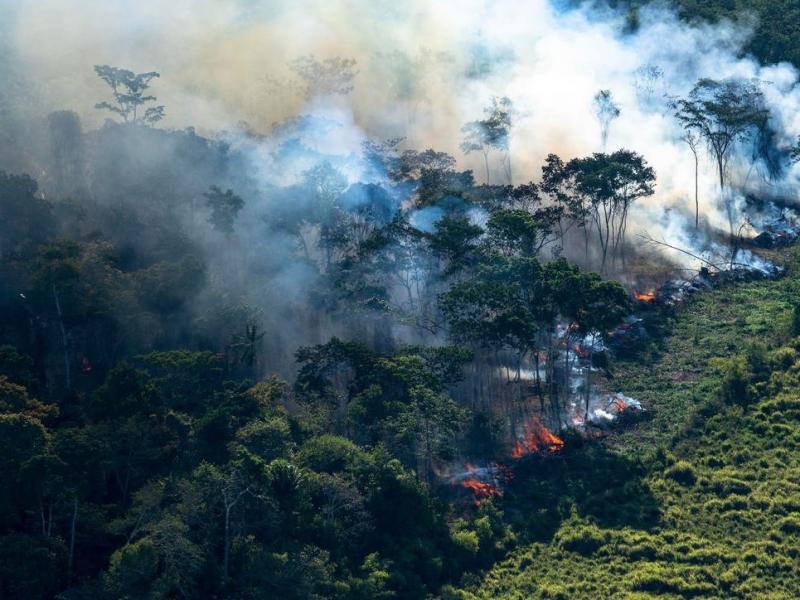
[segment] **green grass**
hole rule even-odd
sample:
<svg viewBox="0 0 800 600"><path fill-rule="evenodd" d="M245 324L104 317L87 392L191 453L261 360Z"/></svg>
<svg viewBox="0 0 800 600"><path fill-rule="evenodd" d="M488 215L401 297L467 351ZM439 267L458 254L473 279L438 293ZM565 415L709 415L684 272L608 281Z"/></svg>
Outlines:
<svg viewBox="0 0 800 600"><path fill-rule="evenodd" d="M793 249L782 256L790 271L781 280L744 283L704 293L670 315L654 314L650 318L667 333L648 347L614 366L614 380L608 384L646 402L649 417L601 441L581 445L576 439L563 458L531 464L517 474L517 482L498 505L520 542L514 551L484 574L466 576L460 588L445 589L441 597L467 599L512 598L643 598L800 599L800 339L790 337L795 290L800 282L798 251ZM770 348L761 358L740 363L750 390L744 396L723 398L720 392L732 358L746 354L752 342L762 342Z"/></svg>

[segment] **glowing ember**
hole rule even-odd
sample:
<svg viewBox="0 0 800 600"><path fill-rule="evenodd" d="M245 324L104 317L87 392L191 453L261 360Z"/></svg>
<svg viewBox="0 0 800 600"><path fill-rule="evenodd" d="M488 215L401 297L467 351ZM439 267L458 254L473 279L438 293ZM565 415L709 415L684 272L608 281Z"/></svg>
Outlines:
<svg viewBox="0 0 800 600"><path fill-rule="evenodd" d="M647 303L652 303L656 301L656 290L652 288L644 292L634 291L634 297L637 301Z"/></svg>
<svg viewBox="0 0 800 600"><path fill-rule="evenodd" d="M512 452L512 455L516 460L530 454L539 453L554 453L562 450L564 446L564 442L550 431L541 421L538 417L533 417L525 427L525 434L523 439L518 441Z"/></svg>

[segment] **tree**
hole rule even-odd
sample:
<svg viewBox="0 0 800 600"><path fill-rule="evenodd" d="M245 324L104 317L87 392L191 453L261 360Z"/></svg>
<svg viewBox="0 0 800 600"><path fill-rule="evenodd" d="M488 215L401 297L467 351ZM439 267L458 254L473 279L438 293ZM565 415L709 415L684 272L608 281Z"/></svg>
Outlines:
<svg viewBox="0 0 800 600"><path fill-rule="evenodd" d="M0 263L7 266L12 258L29 257L37 245L44 243L55 230L52 206L39 196L37 182L27 175L8 175L0 170Z"/></svg>
<svg viewBox="0 0 800 600"><path fill-rule="evenodd" d="M506 256L536 257L544 247L553 242L553 233L561 211L554 207L540 208L533 213L520 209L500 209L491 214L487 228L487 246L490 252L498 252Z"/></svg>
<svg viewBox="0 0 800 600"><path fill-rule="evenodd" d="M678 99L672 104L676 118L686 130L694 132L705 142L716 162L721 194L725 195L726 168L733 150L736 144L752 138L754 134L765 127L768 116L759 82L754 80L729 79L720 81L709 79L700 79L687 97ZM734 238L734 221L732 199L724 198L729 221L731 238Z"/></svg>
<svg viewBox="0 0 800 600"><path fill-rule="evenodd" d="M594 97L595 112L601 128L602 149L604 153L607 148L608 135L611 122L619 117L621 112L619 107L615 102L611 90L600 90Z"/></svg>
<svg viewBox="0 0 800 600"><path fill-rule="evenodd" d="M95 109L104 109L120 116L125 123L136 123L153 124L164 118L165 110L163 105L147 107L141 116L138 111L147 104L158 99L154 96L144 94L150 87L150 82L155 78L161 77L159 73L154 71L137 74L129 70L103 65L96 65L94 69L96 73L111 89L115 103L104 101L96 104Z"/></svg>
<svg viewBox="0 0 800 600"><path fill-rule="evenodd" d="M543 341L552 330L558 310L548 279L545 274L549 267L543 268L534 257L506 257L496 255L491 257L473 277L452 287L440 297L440 303L452 335L456 340L494 351L505 349L512 350L516 354L518 382L523 360L532 352L537 365L536 376L540 395L541 390L538 374L538 351Z"/></svg>
<svg viewBox="0 0 800 600"><path fill-rule="evenodd" d="M206 205L211 211L208 220L216 230L228 236L233 233L234 223L238 214L244 206L244 200L235 194L230 188L224 192L217 186L212 185L204 195L206 199Z"/></svg>
<svg viewBox="0 0 800 600"><path fill-rule="evenodd" d="M458 273L469 267L477 259L478 241L483 232L482 228L474 224L466 217L448 215L441 218L436 224L436 228L429 240L430 248L444 264L442 272L445 277Z"/></svg>
<svg viewBox="0 0 800 600"><path fill-rule="evenodd" d="M697 134L693 131L687 130L682 138L689 147L694 158L695 174L695 228L699 229L699 144L700 140Z"/></svg>
<svg viewBox="0 0 800 600"><path fill-rule="evenodd" d="M159 598L179 597L188 598L194 596L193 592L205 558L200 547L191 541L189 528L178 516L166 511L160 511L159 517L145 525L141 531L144 535L126 544L114 552L109 559L109 568L104 578L104 587L113 597L124 598L138 597Z"/></svg>
<svg viewBox="0 0 800 600"><path fill-rule="evenodd" d="M289 63L290 68L305 84L304 97L309 100L317 96L346 95L354 89L353 81L358 73L356 69L357 60L350 58L334 57L318 60L313 54L297 58Z"/></svg>
<svg viewBox="0 0 800 600"><path fill-rule="evenodd" d="M565 236L573 226L582 230L584 240L585 260L588 264L589 254L589 221L591 213L591 201L582 190L578 188L570 170L561 158L554 154L549 154L542 168L542 177L540 189L548 196L553 204L559 211L559 218L558 222L559 234L562 244Z"/></svg>
<svg viewBox="0 0 800 600"><path fill-rule="evenodd" d="M637 98L642 105L646 107L650 104L658 82L663 80L664 74L663 70L656 65L650 64L645 64L637 68L634 73L635 77L634 85L636 92Z"/></svg>
<svg viewBox="0 0 800 600"><path fill-rule="evenodd" d="M250 322L245 325L245 334L237 333L233 335L229 348L235 352L237 362L245 366L252 371L257 363L260 346L265 333L259 330L259 325L255 322Z"/></svg>
<svg viewBox="0 0 800 600"><path fill-rule="evenodd" d="M418 474L430 489L434 475L434 460L441 455L447 457L451 456L456 434L460 431L464 418L464 412L448 395L437 392L425 386L415 386L410 389L410 402L406 409L396 421L389 426L395 429L395 435L402 437L409 436L413 445L413 450L421 464L417 469Z"/></svg>
<svg viewBox="0 0 800 600"><path fill-rule="evenodd" d="M193 480L205 493L209 494L213 502L221 504L223 525L223 584L227 584L229 575L229 561L231 542L231 518L234 510L240 503L245 495L254 492L241 465L232 463L223 468L207 463L203 463L195 469L192 476Z"/></svg>
<svg viewBox="0 0 800 600"><path fill-rule="evenodd" d="M590 337L588 348L589 352L588 361L591 366L595 347L599 339L604 339L608 332L615 327L630 310L630 297L619 282L605 280L597 273L585 273L563 261L556 261L550 277L550 285L561 315L570 321L570 331L584 339ZM586 368L585 373L584 394L585 402L585 412L584 419L588 418L591 384L591 368ZM569 353L564 353L566 362ZM570 366L566 365L567 372Z"/></svg>
<svg viewBox="0 0 800 600"><path fill-rule="evenodd" d="M490 172L488 160L489 153L493 150L505 153L503 165L509 184L512 178L510 157L508 153L509 147L510 131L513 124L513 105L510 99L506 97L492 97L490 106L484 108L484 119L469 122L461 129L465 136L460 146L465 155L478 150L483 154L486 173L486 183L490 185Z"/></svg>
<svg viewBox="0 0 800 600"><path fill-rule="evenodd" d="M655 172L641 155L623 148L611 154L597 153L589 157L574 159L559 168L559 172L552 175L553 181L548 182L548 188L553 187L558 194L563 190L568 190L564 196L567 202L581 210L586 210L595 228L601 248L601 266L605 269L609 252L615 260L618 250L622 250L623 266L625 261L624 246L629 208L635 200L654 194Z"/></svg>
<svg viewBox="0 0 800 600"><path fill-rule="evenodd" d="M80 120L77 114L72 111L58 111L48 114L48 125L51 157L53 166L52 183L55 192L64 197L82 192L85 188L86 164L84 137Z"/></svg>

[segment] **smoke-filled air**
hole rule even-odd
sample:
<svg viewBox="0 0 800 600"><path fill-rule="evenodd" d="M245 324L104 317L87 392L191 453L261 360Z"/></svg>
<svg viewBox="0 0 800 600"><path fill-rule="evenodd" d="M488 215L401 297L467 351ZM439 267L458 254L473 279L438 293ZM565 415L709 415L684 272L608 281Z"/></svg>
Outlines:
<svg viewBox="0 0 800 600"><path fill-rule="evenodd" d="M790 598L800 596L797 556L799 490L789 474L799 469L795 360L800 332L796 240L800 235L800 12L791 0L581 2L566 0L367 1L189 0L0 0L0 479L0 598L346 598L605 598L617 597Z"/></svg>

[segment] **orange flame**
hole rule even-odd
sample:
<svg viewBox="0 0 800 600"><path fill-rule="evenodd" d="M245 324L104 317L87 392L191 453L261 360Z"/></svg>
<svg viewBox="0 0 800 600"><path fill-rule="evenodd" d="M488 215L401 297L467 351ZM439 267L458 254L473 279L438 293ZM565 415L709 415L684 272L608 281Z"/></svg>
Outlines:
<svg viewBox="0 0 800 600"><path fill-rule="evenodd" d="M634 291L634 297L637 301L647 303L651 303L655 302L657 298L655 289L651 288L644 292Z"/></svg>
<svg viewBox="0 0 800 600"><path fill-rule="evenodd" d="M492 480L481 479L481 469L477 466L467 462L465 466L468 475L458 483L463 487L471 491L473 495L473 503L478 506L487 499L494 497L501 497L503 493L500 487L500 480L508 482L511 478L511 474L507 471L503 465L496 465L493 467L495 474Z"/></svg>
<svg viewBox="0 0 800 600"><path fill-rule="evenodd" d="M512 456L516 459L518 459L529 454L547 452L554 453L562 450L564 446L564 442L550 431L541 421L538 417L533 417L525 428L525 435L523 439L517 442L512 452Z"/></svg>
<svg viewBox="0 0 800 600"><path fill-rule="evenodd" d="M489 498L502 496L502 491L495 485L491 483L482 481L472 478L466 478L461 483L462 487L468 489L473 493L475 506L479 506L481 502Z"/></svg>
<svg viewBox="0 0 800 600"><path fill-rule="evenodd" d="M623 412L628 409L628 404L621 398L616 397L612 400L611 404L619 413Z"/></svg>

